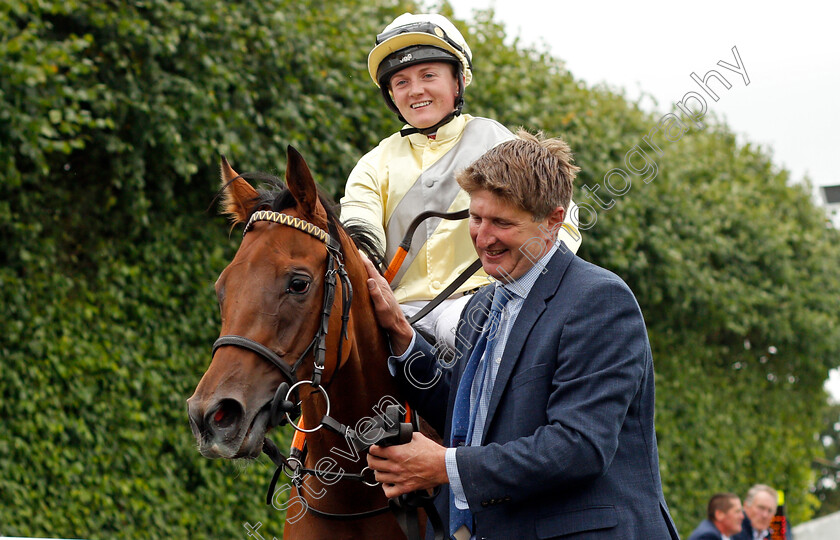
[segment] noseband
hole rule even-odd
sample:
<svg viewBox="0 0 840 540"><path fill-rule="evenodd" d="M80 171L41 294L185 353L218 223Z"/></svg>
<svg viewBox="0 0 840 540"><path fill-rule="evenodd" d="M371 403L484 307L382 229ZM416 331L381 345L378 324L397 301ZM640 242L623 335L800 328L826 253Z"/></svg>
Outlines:
<svg viewBox="0 0 840 540"><path fill-rule="evenodd" d="M342 323L336 362L331 378L340 367L343 343L347 338L347 329L352 298L352 286L342 260L337 229L333 223L328 223L331 234L309 222L283 213L261 210L252 215L243 232L243 238L258 221L267 221L291 227L319 239L326 247L328 256L324 284L325 288L319 327L313 339L291 367L276 353L264 345L244 336L232 335L221 336L214 343L211 357L222 346L234 346L251 351L276 366L289 382L280 384L271 403L269 423L271 427L288 422L297 430L308 433L324 427L346 438L358 452L367 450L371 444L387 444L381 440L371 442L360 436L353 430L330 417L330 402L321 380L325 368L326 336L335 295L336 275L342 280ZM307 508L319 517L330 519L353 520L374 517L390 510L394 512L403 530L409 538L419 539L418 507L423 507L432 523L436 540L443 540L442 524L433 504L434 495L423 492L414 492L389 500L389 505L369 511L350 514L334 514L316 510L307 504ZM277 466L268 490L266 501L269 505L281 472L287 472L302 499L302 474L309 474L332 480L344 478L360 481L369 486L378 485L367 466L358 474L325 475L323 471L303 468L300 456L283 457L273 442L266 437L263 450ZM321 392L326 401L326 412L317 428L307 429L296 425L289 415L290 411L297 409L297 405L289 400L298 386L307 383ZM410 441L413 426L393 418L381 418L379 429L384 433L383 439L395 439L400 444ZM296 372L311 351L314 357L314 369L311 380L298 381Z"/></svg>
<svg viewBox="0 0 840 540"><path fill-rule="evenodd" d="M298 385L307 383L320 390L327 400L329 408L329 400L321 384L322 374L325 368L326 339L336 286L336 274L342 280L342 323L336 363L333 374L341 362L343 343L347 338L347 327L352 299L352 286L343 263L337 231L333 224L329 222L330 234L314 224L290 215L272 211L260 210L252 215L243 232L243 237L249 232L257 221L266 221L288 226L308 234L323 242L327 250L327 268L324 279L324 294L319 326L311 342L291 367L282 358L269 348L262 344L244 336L232 335L221 336L214 343L211 356L222 346L234 346L251 351L276 366L283 374L290 384L280 384L271 405L271 427L282 423L283 418L278 412L285 414L285 419L294 425L288 414L288 400ZM299 382L296 373L310 352L314 354L314 368L311 380Z"/></svg>

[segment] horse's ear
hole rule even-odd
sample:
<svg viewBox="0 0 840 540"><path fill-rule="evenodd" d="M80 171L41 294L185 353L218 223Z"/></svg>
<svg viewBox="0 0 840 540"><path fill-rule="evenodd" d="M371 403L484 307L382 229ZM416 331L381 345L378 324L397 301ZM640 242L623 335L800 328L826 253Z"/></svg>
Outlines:
<svg viewBox="0 0 840 540"><path fill-rule="evenodd" d="M223 213L230 217L234 225L245 221L248 217L250 209L254 202L258 197L257 191L232 168L223 154L221 157L221 179L223 195L222 203Z"/></svg>
<svg viewBox="0 0 840 540"><path fill-rule="evenodd" d="M304 218L312 220L317 217L326 224L327 215L325 209L320 203L315 182L310 171L301 154L289 144L287 151L286 184L295 199Z"/></svg>

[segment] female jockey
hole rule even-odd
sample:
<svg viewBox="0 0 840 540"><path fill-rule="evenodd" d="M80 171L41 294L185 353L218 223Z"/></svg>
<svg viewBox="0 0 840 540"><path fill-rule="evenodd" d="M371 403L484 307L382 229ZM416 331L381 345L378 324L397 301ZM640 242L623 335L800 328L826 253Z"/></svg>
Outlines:
<svg viewBox="0 0 840 540"><path fill-rule="evenodd" d="M440 14L404 14L398 17L379 34L368 58L369 73L381 92L386 104L406 125L402 130L381 141L379 145L361 158L350 174L341 203L342 221L362 220L373 227L386 252L386 262L392 259L412 220L423 211L453 212L469 208L469 197L455 182L455 174L495 145L515 137L509 130L494 120L462 114L465 88L472 82L472 58L470 49L462 35L450 21ZM395 295L405 314L410 317L441 292L477 259L470 237L468 219L449 221L430 217L418 227L403 265L391 283ZM446 300L415 324L415 328L440 346L444 343L454 350L455 324L468 299L466 294L489 282L486 274L480 269ZM577 228L567 220L558 236L575 253L582 240ZM573 201L565 215L576 216Z"/></svg>

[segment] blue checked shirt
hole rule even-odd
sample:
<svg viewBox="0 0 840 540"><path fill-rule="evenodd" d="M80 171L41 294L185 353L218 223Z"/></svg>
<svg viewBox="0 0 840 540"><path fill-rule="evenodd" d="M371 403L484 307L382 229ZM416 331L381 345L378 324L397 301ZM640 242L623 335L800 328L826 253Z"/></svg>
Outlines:
<svg viewBox="0 0 840 540"><path fill-rule="evenodd" d="M538 278L544 272L548 262L557 250L556 243L549 250L528 272L513 282L503 285L497 281L494 286L502 288L506 291L497 291L496 294L507 294L510 298L502 312L498 336L493 343L492 351L486 351L478 368L478 374L484 371L487 360L491 362L486 378L476 376L471 387L471 403L479 403L470 446L481 446L486 417L495 380L505 347L511 330L528 294ZM456 456L457 448L447 448L445 456L446 468L456 507L463 510L469 508L458 471ZM390 358L388 363L391 374L395 374L397 366L409 358L414 345L414 337L403 356Z"/></svg>

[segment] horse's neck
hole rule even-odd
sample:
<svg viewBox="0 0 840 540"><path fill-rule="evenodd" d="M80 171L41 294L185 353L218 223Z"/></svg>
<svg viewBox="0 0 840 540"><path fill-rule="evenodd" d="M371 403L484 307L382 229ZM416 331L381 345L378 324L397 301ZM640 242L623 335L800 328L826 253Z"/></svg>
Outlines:
<svg viewBox="0 0 840 540"><path fill-rule="evenodd" d="M336 373L330 376L327 391L330 402L330 416L351 428L356 429L361 420L383 414L385 404L401 402L397 387L387 368L387 359L390 354L386 333L377 324L367 286L367 273L360 259L355 256L347 256L347 269L353 288L353 303L348 331L351 336L347 358ZM318 442L310 446L310 456L327 455L336 441L336 436L314 437ZM326 404L322 399L316 399L308 408L304 406L307 424L311 422L318 423L325 412ZM350 248L345 246L344 253L351 253ZM338 440L346 446L346 442Z"/></svg>
<svg viewBox="0 0 840 540"><path fill-rule="evenodd" d="M355 477L364 470L367 464L367 454L356 450L350 439L322 428L316 432L308 434L306 438L307 453L304 466L321 472L350 476L335 480L325 480L312 475L306 476L300 490L308 505L322 512L341 514L365 512L388 507L381 487L364 484ZM368 421L376 416L379 397L388 392L395 394L395 387L383 360L380 366L384 375L373 373L369 374L360 369L360 357L352 350L348 361L335 375L325 388L330 401L329 416L358 433L367 429ZM299 525L305 533L299 536L291 533L289 538L326 538L339 536L332 528L346 526L308 514L306 523L292 524L291 530L296 530ZM320 423L326 411L326 403L321 394L317 393L303 403L303 416L307 426L314 426ZM370 538L378 536L381 531L357 529L361 527L392 527L385 537L391 538L398 534L398 529L392 524L384 524L380 521L362 520L353 524L355 533L348 537ZM310 530L305 527L316 527Z"/></svg>
<svg viewBox="0 0 840 540"><path fill-rule="evenodd" d="M377 325L370 312L363 312L361 316L354 316L352 332L355 338L348 352L348 357L337 372L330 376L325 388L330 402L330 416L353 430L364 429L364 420L384 414L384 409L388 404L401 403L398 387L388 371L387 360L390 353L386 338ZM326 434L322 437L312 437L312 443L308 442L311 457L316 459L330 454L336 444L346 449L347 443L340 437ZM326 411L326 402L316 394L316 398L304 406L303 412L307 425L319 423ZM360 299L362 305L369 301L366 290Z"/></svg>
<svg viewBox="0 0 840 540"><path fill-rule="evenodd" d="M355 429L360 420L381 414L382 403L400 403L397 387L387 370L387 356L376 358L368 356L359 356L358 349L350 351L349 359L334 376L325 389L328 395L330 404L330 416L351 428ZM316 399L305 411L317 423L326 412L326 403L321 399ZM311 421L307 418L307 425Z"/></svg>

